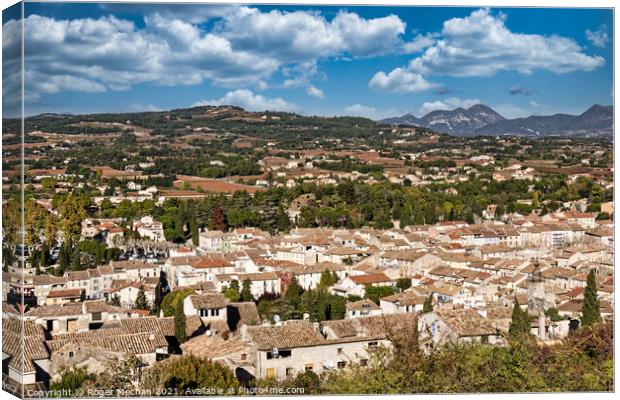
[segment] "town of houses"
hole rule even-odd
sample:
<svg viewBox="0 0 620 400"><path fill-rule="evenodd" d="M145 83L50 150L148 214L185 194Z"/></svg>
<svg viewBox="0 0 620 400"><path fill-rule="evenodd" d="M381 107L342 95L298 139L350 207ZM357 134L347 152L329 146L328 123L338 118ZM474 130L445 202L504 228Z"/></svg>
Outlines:
<svg viewBox="0 0 620 400"><path fill-rule="evenodd" d="M240 376L279 380L309 369L318 372L357 363L366 364L373 349L391 344L387 330L395 327L405 329L417 322L419 332L428 335L426 346L455 341L477 341L503 346L515 299L533 315L532 298L542 298L546 308L555 308L562 319L533 318L532 331L541 342L559 340L578 326L588 272L594 268L602 315L605 319L613 315L613 222L595 219L596 214L577 211L562 211L541 216L508 214L500 221L490 219L474 225L458 220L383 230L369 229L294 229L285 234L273 235L255 228L235 229L229 232L206 230L201 232L198 246L165 244L161 222L149 216L130 222L144 240L166 248L155 255L110 262L84 271L67 271L62 277L28 271L23 275L15 269L3 273L3 375L32 387L46 387L66 368L86 365L91 372L100 371L108 360L136 354L148 365L179 354L193 354L223 363ZM261 316L254 301L232 302L221 293L233 283L250 282L251 295L255 301L266 295L283 296L294 277L304 290L316 289L325 270L338 278L328 291L342 297L356 296L362 300L347 302L345 319L314 322L306 316L293 320L268 319ZM179 344L174 334L173 319L133 308L140 290L152 305L156 287L163 273L172 291L192 289L194 293L184 298L183 309L187 319L187 342ZM86 219L82 224L82 238L90 238L105 231L105 240L112 244L117 231L123 236L120 219ZM375 302L367 298L366 291L373 286L390 286L394 293ZM24 345L22 349L20 314L10 300L24 295ZM429 296L433 304L432 312L421 313ZM398 290L396 284L404 279L410 282L409 289Z"/></svg>
<svg viewBox="0 0 620 400"><path fill-rule="evenodd" d="M60 220L63 212L53 205L56 198L81 190L89 192L88 216L81 220L79 239L122 250L122 256L87 269L67 270L56 275L15 262L3 269L3 379L45 389L68 368L84 366L94 373L105 369L108 361L135 354L148 365L189 353L227 365L243 383L253 378L282 379L307 370L320 372L368 362L373 349L392 345L390 330L409 332L416 322L425 347L451 342L475 341L503 346L515 300L533 316L531 330L540 342L555 342L579 326L588 272L594 269L603 319L613 317L613 223L614 203L605 195L593 209L590 196L546 198L534 205L535 182L559 178L568 185L584 180L609 193L613 188L612 150L600 143L545 143L509 137L449 138L412 127L381 127L369 137L383 137L383 146L368 143L365 137L348 139L326 135L306 143L287 143L283 138L263 140L253 136L208 128L210 116L239 111L215 106L176 135L164 137L161 150L146 129L130 123L120 124L134 134L138 150L129 154L114 144L120 133L84 135L29 131L35 143L3 145L3 157L12 167L3 168L3 204L22 179L37 205ZM395 219L390 229L297 228L276 235L256 228L237 228L226 231L201 229L196 245L189 241L180 245L167 240L164 220L146 212L135 218L109 217L102 211L148 203L162 206L168 202L199 201L242 193L251 196L272 190L293 190L301 185L337 185L343 182L370 185L387 183L417 190L429 187L458 198L458 184L466 182L501 183L514 180L526 186L515 203L534 212L522 213L491 204L472 214L470 222L438 217L439 223L403 226ZM347 299L344 319L317 321L305 314L291 320L259 313L258 301L284 295L294 280L306 291L317 288L327 270L335 281L328 288L330 294ZM162 275L171 292L192 291L183 301L187 341L180 344L175 335L174 318L135 308L140 293L153 305ZM294 227L305 209L318 198L313 192L294 196L282 207ZM228 174L235 151L256 163L255 175ZM122 154L122 158L85 160L75 150L89 152L93 143ZM248 283L252 301L231 301L222 293L233 285ZM227 172L218 178L180 168L195 161ZM153 169L170 158L170 149L178 150L177 165L164 173ZM372 300L367 293L373 287L389 288L391 294ZM559 318L541 315L534 303L542 301L545 309L555 309ZM59 231L50 253L55 263L64 232ZM210 152L211 144L223 144L230 152ZM63 162L29 165L52 156ZM344 170L337 165L345 160L359 167ZM258 117L264 122L280 120L271 114ZM538 145L545 146L544 154L532 155ZM166 122L184 118L165 113ZM429 298L433 311L423 312ZM157 179L172 179L164 185Z"/></svg>

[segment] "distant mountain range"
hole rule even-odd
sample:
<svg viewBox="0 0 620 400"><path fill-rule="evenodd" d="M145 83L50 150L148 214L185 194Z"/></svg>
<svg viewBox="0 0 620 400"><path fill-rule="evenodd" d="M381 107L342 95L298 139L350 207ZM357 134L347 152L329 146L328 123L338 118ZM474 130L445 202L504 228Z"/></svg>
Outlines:
<svg viewBox="0 0 620 400"><path fill-rule="evenodd" d="M530 116L525 118L507 119L486 105L478 104L467 109L457 108L451 111L445 110L438 110L429 113L420 118L407 114L401 117L390 118L379 121L380 124L418 126L429 128L437 132L461 136L482 134L489 135L549 136L553 135L572 136L613 136L613 106L594 105L580 115L558 114L547 116Z"/></svg>

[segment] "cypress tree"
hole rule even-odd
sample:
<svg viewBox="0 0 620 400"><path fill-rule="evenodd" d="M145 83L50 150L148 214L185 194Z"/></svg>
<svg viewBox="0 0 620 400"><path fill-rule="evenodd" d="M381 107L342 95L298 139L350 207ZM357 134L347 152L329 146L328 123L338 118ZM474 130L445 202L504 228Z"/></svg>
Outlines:
<svg viewBox="0 0 620 400"><path fill-rule="evenodd" d="M196 214L195 206L192 204L193 205L189 208L189 212L188 223L191 236L193 245L198 247L199 243L199 229Z"/></svg>
<svg viewBox="0 0 620 400"><path fill-rule="evenodd" d="M287 231L290 227L291 222L288 215L282 206L279 206L278 209L276 220L276 228L278 232L283 232Z"/></svg>
<svg viewBox="0 0 620 400"><path fill-rule="evenodd" d="M46 267L48 263L48 259L49 249L47 245L45 244L43 244L42 248L39 254L39 265L43 267Z"/></svg>
<svg viewBox="0 0 620 400"><path fill-rule="evenodd" d="M181 301L177 303L175 308L174 319L174 334L179 343L183 343L187 340L186 327L186 317L184 313L183 306L183 302Z"/></svg>
<svg viewBox="0 0 620 400"><path fill-rule="evenodd" d="M251 291L251 280L247 279L243 281L241 293L240 292L241 297L241 301L247 302L253 300L253 297Z"/></svg>
<svg viewBox="0 0 620 400"><path fill-rule="evenodd" d="M432 294L432 292L425 301L423 305L423 308L422 313L426 313L431 312L433 311Z"/></svg>
<svg viewBox="0 0 620 400"><path fill-rule="evenodd" d="M587 279L587 283L584 294L584 300L582 312L581 326L592 326L601 321L600 308L599 301L597 295L595 271L592 269L589 273Z"/></svg>
<svg viewBox="0 0 620 400"><path fill-rule="evenodd" d="M330 306L327 297L327 293L324 288L320 287L317 290L316 306L317 312L317 321L321 322L327 320L329 316L330 312Z"/></svg>
<svg viewBox="0 0 620 400"><path fill-rule="evenodd" d="M148 310L149 308L148 300L147 300L143 286L141 286L136 297L136 299L134 305L134 309Z"/></svg>
<svg viewBox="0 0 620 400"><path fill-rule="evenodd" d="M59 265L58 270L59 268L58 275L62 276L67 269L69 265L70 261L69 250L69 246L70 246L67 242L63 242L60 247L58 263Z"/></svg>
<svg viewBox="0 0 620 400"><path fill-rule="evenodd" d="M321 287L325 287L325 288L333 285L332 280L332 276L329 270L326 268L321 275L319 285Z"/></svg>
<svg viewBox="0 0 620 400"><path fill-rule="evenodd" d="M158 283L155 289L155 294L153 308L153 313L158 314L160 310L162 302L164 298L169 291L169 286L166 277L165 272L160 271L160 275Z"/></svg>

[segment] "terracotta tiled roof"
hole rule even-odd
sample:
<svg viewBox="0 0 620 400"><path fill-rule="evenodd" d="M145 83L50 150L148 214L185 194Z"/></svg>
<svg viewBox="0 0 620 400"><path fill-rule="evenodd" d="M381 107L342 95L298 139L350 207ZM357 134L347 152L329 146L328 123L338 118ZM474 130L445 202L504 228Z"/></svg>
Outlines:
<svg viewBox="0 0 620 400"><path fill-rule="evenodd" d="M35 286L44 285L60 284L67 283L67 278L65 277L57 277L52 275L46 274L42 274L40 275L35 275L33 278L33 283Z"/></svg>
<svg viewBox="0 0 620 400"><path fill-rule="evenodd" d="M48 359L49 354L44 344L44 331L41 326L30 320L23 321L17 317L10 317L2 319L2 351L11 357L9 362L9 366L14 369L26 373L35 372L34 360Z"/></svg>
<svg viewBox="0 0 620 400"><path fill-rule="evenodd" d="M25 314L26 317L40 317L44 318L49 317L76 316L82 314L82 303L67 303L69 304L59 305L43 306L34 308Z"/></svg>
<svg viewBox="0 0 620 400"><path fill-rule="evenodd" d="M422 296L417 294L410 291L406 291L399 293L379 299L382 301L385 301L397 304L402 306L424 304L428 296Z"/></svg>
<svg viewBox="0 0 620 400"><path fill-rule="evenodd" d="M104 300L94 300L90 301L85 301L84 303L85 313L100 312L104 312L117 314L121 314L126 313L128 314L136 310L132 310L121 307L115 306L109 304Z"/></svg>
<svg viewBox="0 0 620 400"><path fill-rule="evenodd" d="M199 269L220 268L232 266L229 262L224 259L216 258L204 258L191 264L193 268Z"/></svg>
<svg viewBox="0 0 620 400"><path fill-rule="evenodd" d="M47 298L78 298L82 295L83 289L77 288L72 288L70 289L59 289L51 290L48 294Z"/></svg>
<svg viewBox="0 0 620 400"><path fill-rule="evenodd" d="M356 284L361 285L377 283L388 282L392 280L383 273L374 273L376 274L357 275L348 277Z"/></svg>
<svg viewBox="0 0 620 400"><path fill-rule="evenodd" d="M110 266L114 269L122 269L129 270L133 269L152 268L157 268L159 267L153 264L143 261L134 261L128 260L130 261L111 261Z"/></svg>
<svg viewBox="0 0 620 400"><path fill-rule="evenodd" d="M190 299L193 305L197 309L203 309L224 308L228 305L228 300L223 294L219 293L207 293L202 295L189 295Z"/></svg>
<svg viewBox="0 0 620 400"><path fill-rule="evenodd" d="M120 326L116 328L108 328L91 331L72 333L66 333L53 335L53 339L46 342L49 348L53 350L57 350L68 343L83 343L115 351L128 352L132 354L141 354L152 353L158 348L167 347L168 345L161 327L157 321L157 317L145 317L141 318L129 318L120 320Z"/></svg>
<svg viewBox="0 0 620 400"><path fill-rule="evenodd" d="M242 352L246 353L250 353L250 348L248 344L239 339L230 339L226 340L218 335L211 336L205 335L200 335L182 344L181 347L184 354L196 356L200 358L215 359Z"/></svg>
<svg viewBox="0 0 620 400"><path fill-rule="evenodd" d="M367 299L363 299L358 301L349 303L345 306L348 311L359 310L380 310L381 308L371 300Z"/></svg>
<svg viewBox="0 0 620 400"><path fill-rule="evenodd" d="M405 332L411 332L417 320L417 314L413 313L392 314L388 315L364 317L339 320L327 321L323 323L323 332L331 331L334 336L339 339L356 339L375 340L384 339L388 337L390 333Z"/></svg>
<svg viewBox="0 0 620 400"><path fill-rule="evenodd" d="M458 310L440 309L435 312L442 321L451 328L454 332L460 336L498 335L500 331L500 325L494 320L481 316L479 313L472 309L462 309Z"/></svg>
<svg viewBox="0 0 620 400"><path fill-rule="evenodd" d="M98 330L99 335L86 338L81 338L61 337L55 338L46 342L51 351L57 350L70 343L85 344L114 351L132 354L143 354L154 353L158 348L163 347L158 344L162 339L158 340L158 335L151 333L141 333L116 336L102 336L103 330ZM165 343L165 338L162 338Z"/></svg>
<svg viewBox="0 0 620 400"><path fill-rule="evenodd" d="M310 322L290 322L280 326L251 326L247 328L247 334L253 343L254 342L259 350L270 350L274 348L285 349L318 345L324 343L325 339Z"/></svg>

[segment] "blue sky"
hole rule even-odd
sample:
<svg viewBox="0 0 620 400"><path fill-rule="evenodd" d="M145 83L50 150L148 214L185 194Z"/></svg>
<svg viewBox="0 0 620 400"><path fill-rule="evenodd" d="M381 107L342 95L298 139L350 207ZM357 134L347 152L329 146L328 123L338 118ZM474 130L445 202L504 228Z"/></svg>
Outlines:
<svg viewBox="0 0 620 400"><path fill-rule="evenodd" d="M408 113L419 116L436 109L451 109L485 103L507 117L582 112L593 104L612 104L613 11L601 9L414 7L361 7L99 4L25 3L26 115L48 112L86 113L93 112L124 112L178 108L207 104L235 104L250 110L280 110L312 115L359 115L375 119ZM20 42L15 37L17 14L10 9L3 13L4 99L15 89L10 58ZM4 114L15 115L17 106L5 100Z"/></svg>

